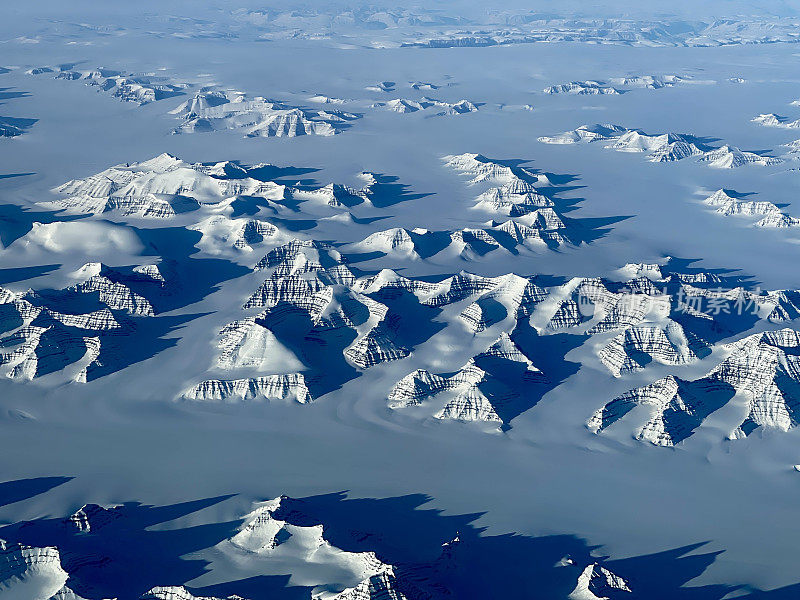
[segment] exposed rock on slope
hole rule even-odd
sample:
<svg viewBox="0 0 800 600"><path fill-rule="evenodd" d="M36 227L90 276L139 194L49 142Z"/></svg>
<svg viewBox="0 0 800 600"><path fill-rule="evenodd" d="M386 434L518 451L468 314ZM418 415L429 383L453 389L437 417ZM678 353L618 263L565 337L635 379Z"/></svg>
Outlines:
<svg viewBox="0 0 800 600"><path fill-rule="evenodd" d="M204 239L199 245L207 252L214 254L219 254L231 249L245 253L253 253L257 247L267 244L279 242L285 239L285 235L274 225L268 221L252 218L232 218L221 215L213 215L190 227L202 233Z"/></svg>
<svg viewBox="0 0 800 600"><path fill-rule="evenodd" d="M750 216L759 215L769 215L773 213L779 213L780 209L774 204L770 202L762 202L741 200L735 195L732 196L727 190L720 189L704 200L704 203L715 208L718 213L725 216L738 215Z"/></svg>
<svg viewBox="0 0 800 600"><path fill-rule="evenodd" d="M77 511L65 520L65 525L75 531L86 533L98 530L119 517L119 513L105 508L96 504L85 504Z"/></svg>
<svg viewBox="0 0 800 600"><path fill-rule="evenodd" d="M174 131L178 133L189 133L231 129L243 131L247 137L294 137L304 135L316 135L329 136L338 133L344 129L349 121L357 119L358 115L340 111L320 110L306 110L258 97L248 99L244 93L235 91L202 90L172 112L183 121Z"/></svg>
<svg viewBox="0 0 800 600"><path fill-rule="evenodd" d="M445 165L470 178L470 185L489 184L475 199L474 209L495 215L499 219L489 222L490 227L483 230L490 245L508 246L508 240L515 244L531 242L553 248L568 243L579 243L578 236L571 232L562 215L557 211L556 204L552 197L541 192L538 187L546 187L552 190L553 186L547 177L520 166L509 166L477 154L468 154L444 156Z"/></svg>
<svg viewBox="0 0 800 600"><path fill-rule="evenodd" d="M463 99L454 103L450 103L432 98L424 97L418 100L398 98L384 102L379 102L372 105L375 107L383 107L391 111L403 114L411 113L433 109L439 115L456 115L469 113L478 111L478 106L467 100Z"/></svg>
<svg viewBox="0 0 800 600"><path fill-rule="evenodd" d="M331 581L315 586L311 593L313 600L367 600L383 598L406 600L406 594L414 594L408 597L430 597L417 595L422 593L411 580L406 581L398 575L395 567L380 560L374 552L349 552L333 546L325 537L325 525L315 523L296 509L298 503L289 498L280 497L257 506L254 511L247 515L238 533L218 546L225 554L236 556L242 553L250 553L265 559L274 559L294 562L297 568L302 568L305 562L316 565L320 572L332 572L330 567L337 567L338 581Z"/></svg>
<svg viewBox="0 0 800 600"><path fill-rule="evenodd" d="M752 119L752 121L763 126L768 127L788 129L800 129L800 119L792 121L789 118L783 117L773 113L762 114Z"/></svg>
<svg viewBox="0 0 800 600"><path fill-rule="evenodd" d="M39 67L29 70L27 74L36 75L44 73L54 74L55 78L73 81L80 81L123 101L131 102L142 105L168 98L183 95L188 88L186 84L170 82L167 78L146 74L127 74L120 71L103 68L81 71L73 69L71 65L60 67Z"/></svg>
<svg viewBox="0 0 800 600"><path fill-rule="evenodd" d="M140 600L246 600L238 595L229 596L225 598L206 596L197 596L191 593L183 586L158 586L153 588L140 597Z"/></svg>
<svg viewBox="0 0 800 600"><path fill-rule="evenodd" d="M646 134L640 130L628 129L618 125L604 124L591 126L584 125L574 130L553 136L543 136L538 138L540 142L548 144L572 144L584 142L605 142L604 147L622 152L645 153L649 162L670 162L694 157L714 168L734 168L750 164L768 166L780 163L781 159L760 153L744 151L729 145L714 147L710 143L692 135L671 133L652 135Z"/></svg>
<svg viewBox="0 0 800 600"><path fill-rule="evenodd" d="M610 78L610 82L614 85L632 88L660 89L668 87L671 87L686 81L687 77L682 77L674 74L658 75L633 75L625 77Z"/></svg>
<svg viewBox="0 0 800 600"><path fill-rule="evenodd" d="M744 196L730 190L719 189L702 201L708 205L715 208L716 212L724 216L736 216L761 217L754 225L758 227L769 228L786 228L800 225L800 219L791 216L783 212L781 208L771 202L746 200Z"/></svg>
<svg viewBox="0 0 800 600"><path fill-rule="evenodd" d="M734 438L747 435L760 426L786 431L798 425L798 402L795 396L800 382L800 363L798 351L800 347L800 334L791 329L755 334L729 345L729 356L703 378L687 381L669 376L650 385L632 390L608 403L594 414L587 426L597 434L622 419L636 407L646 406L651 415L650 420L635 432L636 437L657 445L672 446L687 438L713 412L719 409L737 395L747 404L746 412L739 424L729 435Z"/></svg>
<svg viewBox="0 0 800 600"><path fill-rule="evenodd" d="M59 598L59 594L67 580L68 574L62 567L60 553L56 547L36 547L12 543L0 539L0 590L5 589L21 598L25 597L34 598Z"/></svg>
<svg viewBox="0 0 800 600"><path fill-rule="evenodd" d="M614 88L597 81L574 81L566 84L555 85L544 88L543 93L548 94L597 95L617 95L621 93Z"/></svg>
<svg viewBox="0 0 800 600"><path fill-rule="evenodd" d="M797 20L780 16L743 21L734 19L683 21L680 32L664 24L664 20L616 18L577 19L570 17L542 15L535 19L512 10L501 13L500 18L486 21L462 23L455 27L451 24L437 28L427 28L407 37L401 44L405 47L440 48L480 47L518 44L562 42L643 47L712 47L734 45L800 41L797 32Z"/></svg>
<svg viewBox="0 0 800 600"><path fill-rule="evenodd" d="M628 90L617 88L639 88L655 90L673 86L685 80L677 75L632 75L628 77L613 77L608 82L602 81L573 81L569 83L554 85L544 88L544 94L570 94L584 96L596 96L619 95Z"/></svg>
<svg viewBox="0 0 800 600"><path fill-rule="evenodd" d="M302 374L298 373L287 375L273 375L227 381L219 380L206 380L184 392L184 397L189 400L210 401L279 401L294 402L305 404L313 401Z"/></svg>
<svg viewBox="0 0 800 600"><path fill-rule="evenodd" d="M620 598L619 592L627 594L632 592L627 581L601 565L594 563L586 567L579 577L575 590L568 596L569 600L598 600L607 599L610 593L612 598Z"/></svg>
<svg viewBox="0 0 800 600"><path fill-rule="evenodd" d="M532 249L555 248L568 242L568 228L555 212L550 208L537 211L517 220L509 219L503 222L489 221L483 228L468 228L452 231L432 231L420 228L411 229L397 228L377 232L351 246L353 250L368 252L378 252L400 259L425 259L435 256L449 256L472 260L498 250L517 254L522 247Z"/></svg>
<svg viewBox="0 0 800 600"><path fill-rule="evenodd" d="M506 422L504 407L510 400L525 392L525 386L546 383L548 379L517 346L507 334L503 333L487 350L475 356L454 374L435 374L421 368L409 374L395 384L388 396L389 406L394 409L408 408L435 401L440 408L432 415L438 419L450 419L466 421Z"/></svg>
<svg viewBox="0 0 800 600"><path fill-rule="evenodd" d="M117 165L90 177L70 181L52 190L61 198L42 204L76 213L100 214L113 211L122 215L132 215L151 218L166 218L198 209L203 204L215 204L239 196L254 196L277 201L284 199L285 187L276 183L260 181L248 176L247 171L234 163L219 163L215 164L187 163L166 153L152 159L138 163Z"/></svg>
<svg viewBox="0 0 800 600"><path fill-rule="evenodd" d="M782 162L781 158L767 156L759 153L744 151L732 146L725 145L707 152L700 157L700 162L706 162L711 166L715 168L735 168L747 165L771 166Z"/></svg>
<svg viewBox="0 0 800 600"><path fill-rule="evenodd" d="M60 372L70 380L84 382L125 366L127 362L120 350L124 340L136 332L136 318L155 316L153 304L141 293L147 293L153 301L163 293L166 282L153 279L154 274L161 274L150 265L134 268L127 271L112 269L98 263L89 263L80 270L78 283L62 290L39 293L31 291L19 294L0 289L0 372L13 379L26 380Z"/></svg>
<svg viewBox="0 0 800 600"><path fill-rule="evenodd" d="M363 369L380 363L405 357L410 351L395 343L395 328L385 305L353 289L356 279L343 261L342 256L330 246L319 242L294 240L269 252L255 268L270 272L269 277L247 302L244 308L267 307L266 311L257 318L266 323L272 318L280 318L285 311L292 310L306 314L312 326L308 335L313 337L325 330L350 329L355 333L355 339L344 351L344 356L355 365Z"/></svg>
<svg viewBox="0 0 800 600"><path fill-rule="evenodd" d="M699 355L704 356L710 352L710 344L687 331L678 322L670 321L663 327L651 325L637 325L627 328L600 351L599 356L602 363L616 376L640 370L652 362L670 365L688 364L698 360Z"/></svg>

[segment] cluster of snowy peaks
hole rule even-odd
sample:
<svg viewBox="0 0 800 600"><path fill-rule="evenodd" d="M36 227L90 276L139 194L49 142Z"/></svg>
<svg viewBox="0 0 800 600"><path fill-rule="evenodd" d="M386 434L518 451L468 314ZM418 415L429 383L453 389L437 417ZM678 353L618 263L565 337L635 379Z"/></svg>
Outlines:
<svg viewBox="0 0 800 600"><path fill-rule="evenodd" d="M240 197L260 198L266 206L277 206L287 201L296 202L314 201L338 208L366 202L375 179L369 174L363 174L367 184L364 190L357 190L333 184L316 189L294 188L272 181L265 174L274 169L272 165L262 164L246 167L233 162L209 163L188 163L168 154L163 154L147 161L117 165L89 177L70 181L52 190L60 198L40 202L43 206L59 209L75 214L102 214L143 217L153 219L166 219L207 207L225 208ZM232 245L242 247L276 233L275 228L267 223L244 220L236 222L231 221L229 231L217 233L226 235ZM216 219L205 223L209 228L221 227Z"/></svg>
<svg viewBox="0 0 800 600"><path fill-rule="evenodd" d="M363 188L289 186L269 179L274 166L231 163L187 163L166 154L141 163L123 165L59 186L54 207L72 212L135 215L169 219L191 210L199 215L187 225L202 234L196 245L208 254L252 256L252 276L262 281L242 302L242 315L218 330L215 355L205 371L180 393L187 400L210 402L263 401L307 405L373 369L385 372L387 406L421 417L507 425L565 379L565 363L552 348L551 333L570 334L578 346L588 341L599 368L618 378L660 365L676 369L705 359L727 341L761 326L784 325L800 316L800 294L793 290L753 291L739 278L656 265L627 265L615 279L507 275L488 277L463 272L436 280L403 276L391 269L361 271L377 255L401 263L435 256L475 260L490 252L544 249L577 242L573 222L561 217L549 177L513 161L506 164L475 153L444 157L444 163L476 190L473 209L493 217L484 227L447 231L394 228L370 234L361 241L335 245L293 233L269 216L306 202L336 210L375 203L380 185L375 175L363 174ZM76 283L62 290L3 292L2 365L6 376L23 380L58 373L58 380L89 381L145 358L138 320L160 312L175 285L175 277L163 266L113 268L91 263L74 275ZM726 214L763 214L763 227L789 218L770 203L747 203L721 190L707 201ZM258 210L232 216L243 198L256 202ZM449 348L445 362L432 348Z"/></svg>
<svg viewBox="0 0 800 600"><path fill-rule="evenodd" d="M427 96L423 96L415 98L396 98L388 100L379 100L371 104L369 108L380 108L402 114L422 112L427 115L434 116L449 116L477 112L480 104L476 104L466 99L450 102ZM397 83L393 81L382 81L375 84L366 86L365 90L383 95L394 94L397 90ZM410 81L407 86L414 92L433 92L445 86L430 82L416 81Z"/></svg>
<svg viewBox="0 0 800 600"><path fill-rule="evenodd" d="M309 598L313 600L443 600L453 597L452 588L472 557L473 536L464 541L458 536L440 545L439 556L425 562L387 561L381 549L369 550L370 541L397 554L379 532L367 535L354 530L328 525L307 511L305 501L283 496L255 504L252 511L242 516L234 532L215 543L213 529L220 530L222 524L207 527L212 546L204 547L192 542L193 555L209 559L206 568L197 570L176 565L166 548L158 547L147 527L158 519L156 508L132 504L106 507L88 503L67 518L42 519L6 525L3 534L15 538L15 542L0 541L0 588L14 598L34 598L44 600L77 600L118 598L126 600L245 600L259 589L248 583L292 575L287 585L270 585L270 598ZM631 583L596 561L588 563L565 556L554 565L537 565L537 569L563 583L558 586L576 600L632 597ZM206 585L218 571L225 574L231 569L250 577L220 585ZM181 534L181 530L155 533L163 535Z"/></svg>
<svg viewBox="0 0 800 600"><path fill-rule="evenodd" d="M219 130L232 130L243 131L247 137L294 137L304 135L316 135L331 136L345 129L349 122L359 118L359 115L338 110L320 110L304 109L259 97L248 98L244 92L210 89L203 89L171 112L181 120L181 124L173 131L177 133L205 132Z"/></svg>
<svg viewBox="0 0 800 600"><path fill-rule="evenodd" d="M790 118L778 115L774 113L769 113L765 114L761 114L751 120L765 127L789 129L800 129L800 119L792 120Z"/></svg>
<svg viewBox="0 0 800 600"><path fill-rule="evenodd" d="M768 201L748 200L749 194L740 194L733 190L719 189L703 200L705 204L715 209L715 212L724 216L735 216L754 217L758 219L753 225L764 228L785 228L796 227L800 225L800 219L789 215L782 211L778 205Z"/></svg>
<svg viewBox="0 0 800 600"><path fill-rule="evenodd" d="M602 432L620 421L635 423L634 437L662 446L672 446L689 437L710 415L737 400L743 407L733 418L728 434L731 440L748 435L760 426L785 431L797 426L800 421L797 416L798 404L796 393L800 379L800 334L792 328L750 335L725 347L727 358L700 379L686 380L670 375L645 386L634 389L612 400L594 414L587 425L595 433Z"/></svg>
<svg viewBox="0 0 800 600"><path fill-rule="evenodd" d="M126 366L137 359L133 348L144 341L137 334L138 323L144 318L155 316L160 299L171 292L170 288L175 282L166 278L158 265L146 265L125 269L112 269L98 263L88 263L73 275L76 283L62 290L29 291L17 294L0 287L0 371L7 377L18 380L30 380L48 375L78 382L87 382Z"/></svg>
<svg viewBox="0 0 800 600"><path fill-rule="evenodd" d="M213 86L199 89L190 98L171 111L181 122L172 133L205 132L219 130L242 130L247 137L294 137L302 135L334 135L347 127L349 122L358 119L360 115L338 110L325 110L307 109L260 97L251 97L240 91L219 89ZM166 77L150 74L131 74L105 68L78 71L72 63L54 67L44 66L30 69L26 72L31 75L52 74L57 79L80 81L114 97L141 105L190 93L190 84L172 82ZM464 107L460 104L452 106L452 110L459 110ZM14 132L9 123L8 136Z"/></svg>
<svg viewBox="0 0 800 600"><path fill-rule="evenodd" d="M519 166L491 160L482 155L468 153L443 157L446 165L469 179L469 185L482 190L475 198L473 209L493 215L497 218L509 218L503 226L513 237L531 237L531 227L537 231L536 236L551 247L567 243L579 243L574 221L570 221L571 229L567 227L565 219L557 210L553 194L540 191L545 188L556 189L547 176Z"/></svg>
<svg viewBox="0 0 800 600"><path fill-rule="evenodd" d="M387 110L403 114L432 110L438 116L464 114L478 111L478 106L470 101L463 99L459 101L451 103L428 97L424 97L418 100L398 98L384 102L383 101L375 103L371 106L384 108Z"/></svg>
<svg viewBox="0 0 800 600"><path fill-rule="evenodd" d="M510 324L541 299L544 291L527 279L513 275L487 279L465 273L434 283L404 278L387 269L375 275L363 275L353 272L342 255L330 246L313 240L294 241L270 251L255 268L269 275L245 303L244 310L258 313L231 323L220 330L215 368L223 372L258 372L257 378L205 380L184 393L187 398L203 400L255 399L309 401L309 388L314 397L328 392L367 369L410 358L414 347L423 344L443 328L433 320L447 318L446 335L486 338L485 331L502 322ZM486 379L500 372L519 385L542 383L547 380L505 335L473 361L477 370L486 369ZM502 421L495 409L476 412L467 406L462 413L445 414L445 418ZM300 367L301 372L285 374L288 369ZM480 374L473 383L480 383Z"/></svg>
<svg viewBox="0 0 800 600"><path fill-rule="evenodd" d="M686 78L676 75L632 75L627 77L612 78L608 81L597 81L593 80L577 81L549 86L543 89L544 94L595 95L618 95L633 89L660 89L674 86L685 81Z"/></svg>
<svg viewBox="0 0 800 600"><path fill-rule="evenodd" d="M164 77L151 74L133 74L105 68L98 68L90 70L76 70L75 65L67 64L54 67L48 66L35 67L26 72L31 75L52 74L58 79L80 81L87 85L94 86L99 90L123 101L131 102L141 105L185 94L189 86L183 83L174 83Z"/></svg>
<svg viewBox="0 0 800 600"><path fill-rule="evenodd" d="M19 597L64 600L116 597L144 600L205 600L244 599L238 595L219 596L189 590L181 584L184 579L158 571L151 573L138 571L136 558L125 564L126 556L115 549L112 542L142 544L141 517L128 505L106 508L90 503L66 519L27 523L28 531L17 529L20 538L50 539L53 545L41 547L0 541L0 587ZM295 572L304 582L314 600L340 600L433 597L413 575L406 576L407 567L399 568L383 562L372 552L349 552L338 548L325 539L325 529L322 524L306 525L308 519L292 508L295 501L283 497L258 504L253 512L243 516L237 533L205 551L217 551L219 562L236 561L249 563L263 574ZM110 581L103 574L109 570L119 575L119 582ZM135 577L123 574L130 569L136 569ZM286 597L291 597L291 587L282 591Z"/></svg>
<svg viewBox="0 0 800 600"><path fill-rule="evenodd" d="M109 216L167 219L196 211L198 220L191 228L204 234L199 247L213 253L224 254L227 247L250 252L256 244L287 242L287 233L263 218L231 217L230 212L243 198L256 199L272 213L292 212L295 206L304 202L344 211L359 205L374 206L381 202L382 186L379 175L360 173L363 187L356 188L332 183L321 187L291 186L271 180L269 172L277 170L270 165L245 166L235 163L187 163L167 153L143 162L117 165L89 177L70 181L54 189L55 199L42 201L41 205L74 214L101 214ZM488 220L481 226L449 231L395 228L373 233L362 240L348 245L348 251L356 253L377 252L396 258L413 259L449 256L473 260L495 251L517 254L523 247L535 251L580 241L577 221L564 219L557 210L551 192L544 196L535 186L557 189L545 177L519 167L506 167L475 154L446 157L446 165L470 176L473 183L490 186L476 198L474 208L486 214ZM481 182L474 179L482 172Z"/></svg>
<svg viewBox="0 0 800 600"><path fill-rule="evenodd" d="M629 129L619 125L605 124L592 126L584 125L574 130L553 136L543 136L538 138L540 142L548 144L568 144L602 142L604 148L621 152L644 153L650 162L672 162L692 157L715 168L727 169L750 165L770 166L782 162L782 158L772 157L760 152L748 152L727 144L717 147L702 138L687 134L668 133L651 135L636 129Z"/></svg>
<svg viewBox="0 0 800 600"><path fill-rule="evenodd" d="M415 409L415 414L464 421L482 421L506 424L533 405L562 378L563 372L548 373L536 363L547 356L549 334L572 333L578 343L591 338L600 365L617 378L655 365L684 366L709 356L719 342L750 330L756 323L785 324L800 316L800 294L794 291L750 291L732 279L708 272L684 273L664 271L657 265L630 265L621 271L620 281L592 278L553 281L510 274L497 277L484 277L463 272L437 282L404 277L389 269L373 274L356 272L341 253L329 245L311 240L295 240L271 250L255 268L268 276L244 303L245 316L223 327L218 336L218 354L211 368L223 376L198 383L184 393L185 398L207 401L266 400L306 403L347 383L366 370L397 362L388 373L407 372L386 393L391 409ZM428 347L448 347L453 369L432 369Z"/></svg>

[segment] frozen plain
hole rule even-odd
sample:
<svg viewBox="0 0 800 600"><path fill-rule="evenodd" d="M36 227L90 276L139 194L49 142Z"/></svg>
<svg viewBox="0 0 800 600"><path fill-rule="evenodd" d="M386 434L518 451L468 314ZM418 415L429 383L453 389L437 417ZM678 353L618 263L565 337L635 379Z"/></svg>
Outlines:
<svg viewBox="0 0 800 600"><path fill-rule="evenodd" d="M356 244L377 231L398 227L446 231L481 227L494 216L471 209L479 190L442 157L476 152L495 161L517 161L554 181L556 208L593 239L587 243L473 255L385 256L351 264L367 274L389 267L410 278L442 279L463 270L483 276L612 277L627 263L665 263L668 256L702 271L735 270L766 290L798 290L796 230L753 227L755 219L717 214L701 201L717 189L737 190L796 214L796 162L718 170L692 158L662 164L593 144L551 145L537 140L587 125L610 123L656 135L672 131L779 157L799 134L750 121L764 112L798 118L797 44L736 44L701 48L555 42L455 48L376 48L328 38L258 41L252 35L191 37L201 24L167 19L155 12L143 24L126 15L81 13L66 20L115 25L111 32L46 21L42 15L14 14L3 26L3 88L26 95L3 99L0 115L38 120L21 135L2 140L2 197L2 287L16 292L66 288L84 263L101 262L113 268L177 260L181 285L152 328L155 339L134 337L138 360L86 383L64 383L55 375L0 382L3 480L66 476L72 480L7 485L0 538L27 543L20 521L66 517L88 502L108 506L134 501L158 507L197 500L197 504L162 512L181 517L160 527L185 534L170 560L149 558L146 531L124 552L138 576L107 581L87 567L75 576L86 598L135 597L157 585L184 585L206 596L283 597L280 590L254 585L248 577L295 574L294 586L344 583L257 561L226 559L215 546L233 535L253 503L284 494L296 498L346 491L349 498L372 498L357 508L334 496L310 502L322 523L368 534L349 550L374 550L384 562L433 562L441 544L460 534L468 545L465 576L453 587L454 598L571 593L581 569L565 577L553 564L569 554L581 568L599 556L632 587L619 597L720 598L774 589L764 597L788 598L797 593L797 431L762 427L743 439L726 440L736 416L718 412L673 449L633 439L630 425L596 436L585 424L595 411L617 396L671 373L689 381L704 376L726 356L723 348L688 365L657 364L617 379L597 360L598 341L571 331L536 338L530 360L558 383L499 429L497 423L431 419L434 412L388 408L388 390L416 367L451 373L497 338L507 321L467 338L446 314L437 338L413 348L411 358L381 363L321 394L310 404L193 402L180 397L190 386L223 373L215 368L219 329L246 315L241 306L266 277L251 268L276 244L212 253L192 232L206 208L160 220L108 212L90 216L48 212L40 203L57 200L53 188L121 164L146 161L166 152L187 163L271 163L280 182L318 187L334 181L358 189L362 170L383 175L385 196L344 210L302 201L294 211L256 213L290 237ZM332 108L361 115L335 136L247 137L238 129L172 134L181 121L171 111L209 84L316 110L315 95L349 100ZM137 105L77 82L26 70L72 63L77 70L103 67L131 73L152 72L191 86L184 95ZM686 81L660 89L631 89L620 95L543 94L546 86L646 74L678 74ZM374 105L400 97L474 103L477 112L436 116L424 110L403 114ZM722 341L738 339L776 324L748 324ZM182 567L184 554L210 563L208 573ZM32 234L32 222L66 222L52 233ZM393 92L366 90L379 82L395 82ZM432 82L438 89L414 90L412 82ZM349 211L357 220L325 219ZM166 22L174 34L153 35ZM222 12L197 15L214 23Z"/></svg>

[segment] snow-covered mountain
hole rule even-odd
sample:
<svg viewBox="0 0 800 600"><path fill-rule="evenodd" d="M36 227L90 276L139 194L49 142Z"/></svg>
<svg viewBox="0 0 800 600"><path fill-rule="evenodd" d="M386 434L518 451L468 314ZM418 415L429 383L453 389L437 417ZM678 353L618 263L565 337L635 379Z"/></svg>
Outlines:
<svg viewBox="0 0 800 600"><path fill-rule="evenodd" d="M657 163L678 161L695 156L699 162L704 162L713 168L728 169L749 165L772 166L782 162L781 158L769 156L765 153L745 151L727 144L717 147L706 141L693 135L672 133L660 134L647 134L642 131L611 124L589 126L585 125L574 130L551 136L542 136L537 139L542 143L560 145L587 142L604 142L603 147L620 152L645 153L648 161Z"/></svg>
<svg viewBox="0 0 800 600"><path fill-rule="evenodd" d="M106 93L122 101L134 103L141 106L153 102L184 95L189 86L184 83L175 83L165 77L152 74L134 74L106 68L99 68L87 70L76 70L77 65L66 64L55 67L47 66L40 66L30 69L26 72L31 75L38 75L47 74L61 80L82 82L89 86L96 87L99 92Z"/></svg>
<svg viewBox="0 0 800 600"><path fill-rule="evenodd" d="M738 425L728 433L731 438L745 437L759 427L788 431L797 425L795 392L800 374L797 364L798 333L791 328L749 336L729 345L727 358L702 378L688 381L669 376L615 398L594 414L588 423L590 430L599 433L622 419L640 405L650 412L650 419L635 431L635 437L661 446L671 446L685 440L713 413L739 397L745 404L744 415L738 419Z"/></svg>
<svg viewBox="0 0 800 600"><path fill-rule="evenodd" d="M174 129L174 133L191 133L230 129L242 131L246 137L293 137L305 135L315 135L330 136L338 133L346 127L349 121L357 119L358 115L337 110L308 110L259 97L248 98L244 92L217 90L200 90L193 97L170 112L181 120L181 124Z"/></svg>

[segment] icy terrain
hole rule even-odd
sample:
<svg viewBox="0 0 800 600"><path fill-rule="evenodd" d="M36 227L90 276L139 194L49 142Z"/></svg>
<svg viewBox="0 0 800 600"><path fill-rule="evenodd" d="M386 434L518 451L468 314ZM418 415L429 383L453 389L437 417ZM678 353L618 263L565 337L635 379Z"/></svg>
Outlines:
<svg viewBox="0 0 800 600"><path fill-rule="evenodd" d="M440 600L529 597L580 600L783 600L800 596L797 495L800 490L800 205L800 89L796 75L800 14L787 2L636 3L440 3L435 6L247 1L107 3L11 3L0 29L0 597L18 600Z"/></svg>

